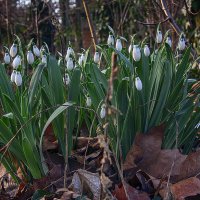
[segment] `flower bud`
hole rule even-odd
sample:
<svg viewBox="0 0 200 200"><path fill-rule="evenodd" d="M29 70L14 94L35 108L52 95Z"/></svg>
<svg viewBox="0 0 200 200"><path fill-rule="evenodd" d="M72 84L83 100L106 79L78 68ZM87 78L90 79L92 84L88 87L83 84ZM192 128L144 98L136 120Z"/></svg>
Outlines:
<svg viewBox="0 0 200 200"><path fill-rule="evenodd" d="M120 51L122 50L122 46L121 39L117 39L116 44L116 48L119 52Z"/></svg>
<svg viewBox="0 0 200 200"><path fill-rule="evenodd" d="M131 43L128 49L129 55L131 53L133 46Z"/></svg>
<svg viewBox="0 0 200 200"><path fill-rule="evenodd" d="M33 52L35 56L40 57L40 51L36 45L34 45L33 48Z"/></svg>
<svg viewBox="0 0 200 200"><path fill-rule="evenodd" d="M92 102L90 97L88 96L86 100L86 103L87 107L91 107Z"/></svg>
<svg viewBox="0 0 200 200"><path fill-rule="evenodd" d="M99 63L100 59L99 52L95 52L94 57L94 61L95 63Z"/></svg>
<svg viewBox="0 0 200 200"><path fill-rule="evenodd" d="M110 35L110 33L107 40L107 44L110 46L114 46L114 39L113 35Z"/></svg>
<svg viewBox="0 0 200 200"><path fill-rule="evenodd" d="M47 56L46 55L42 55L42 58L41 63L46 64L47 64Z"/></svg>
<svg viewBox="0 0 200 200"><path fill-rule="evenodd" d="M150 50L147 44L146 46L145 44L144 49L144 54L147 58L150 54Z"/></svg>
<svg viewBox="0 0 200 200"><path fill-rule="evenodd" d="M105 118L106 114L105 104L104 103L101 107L100 115L101 119Z"/></svg>
<svg viewBox="0 0 200 200"><path fill-rule="evenodd" d="M17 54L18 49L16 44L13 44L10 49L10 53L11 57L15 57Z"/></svg>
<svg viewBox="0 0 200 200"><path fill-rule="evenodd" d="M14 59L12 64L14 69L17 69L20 64L21 66L21 56L17 55Z"/></svg>
<svg viewBox="0 0 200 200"><path fill-rule="evenodd" d="M161 43L162 41L162 32L159 30L158 29L156 36L156 41L157 43Z"/></svg>
<svg viewBox="0 0 200 200"><path fill-rule="evenodd" d="M69 58L67 62L67 68L68 70L72 70L74 67L73 61L72 58Z"/></svg>
<svg viewBox="0 0 200 200"><path fill-rule="evenodd" d="M10 82L15 82L16 71L14 70L13 69L11 76L10 80L12 81Z"/></svg>
<svg viewBox="0 0 200 200"><path fill-rule="evenodd" d="M4 58L4 60L5 64L9 64L11 60L10 57L9 53L5 53Z"/></svg>
<svg viewBox="0 0 200 200"><path fill-rule="evenodd" d="M168 35L165 42L171 47L172 45L172 41L170 37Z"/></svg>
<svg viewBox="0 0 200 200"><path fill-rule="evenodd" d="M27 54L27 60L28 64L31 64L29 65L33 64L34 60L34 56L32 52L33 51L28 51Z"/></svg>
<svg viewBox="0 0 200 200"><path fill-rule="evenodd" d="M182 37L179 39L178 48L180 51L184 50L186 46L185 43L185 39Z"/></svg>
<svg viewBox="0 0 200 200"><path fill-rule="evenodd" d="M137 90L140 91L142 90L142 83L139 77L136 77L135 81L135 85Z"/></svg>
<svg viewBox="0 0 200 200"><path fill-rule="evenodd" d="M134 45L133 48L132 54L133 58L135 61L139 61L141 59L141 55L140 48L139 49L138 45Z"/></svg>
<svg viewBox="0 0 200 200"><path fill-rule="evenodd" d="M15 79L15 83L17 86L21 86L22 82L22 77L20 72L16 72Z"/></svg>
<svg viewBox="0 0 200 200"><path fill-rule="evenodd" d="M65 74L63 78L63 81L65 85L69 85L70 81L69 75L67 74Z"/></svg>

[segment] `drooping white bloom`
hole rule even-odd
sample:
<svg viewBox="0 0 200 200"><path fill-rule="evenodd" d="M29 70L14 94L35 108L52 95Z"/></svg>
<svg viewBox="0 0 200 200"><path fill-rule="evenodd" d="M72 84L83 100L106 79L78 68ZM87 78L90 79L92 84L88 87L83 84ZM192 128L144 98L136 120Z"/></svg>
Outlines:
<svg viewBox="0 0 200 200"><path fill-rule="evenodd" d="M14 69L17 69L20 64L21 66L21 56L17 55L14 59L12 65Z"/></svg>
<svg viewBox="0 0 200 200"><path fill-rule="evenodd" d="M101 119L105 118L106 114L106 108L104 103L101 107L100 115Z"/></svg>
<svg viewBox="0 0 200 200"><path fill-rule="evenodd" d="M5 53L4 58L4 60L5 64L9 64L11 60L9 53Z"/></svg>
<svg viewBox="0 0 200 200"><path fill-rule="evenodd" d="M69 58L67 62L67 68L68 70L72 70L74 67L73 61L72 58Z"/></svg>
<svg viewBox="0 0 200 200"><path fill-rule="evenodd" d="M135 61L139 61L141 59L141 55L140 48L139 49L138 45L133 45L133 49L132 54L133 58Z"/></svg>
<svg viewBox="0 0 200 200"><path fill-rule="evenodd" d="M70 81L70 78L68 74L65 74L63 78L63 81L65 85L69 85Z"/></svg>
<svg viewBox="0 0 200 200"><path fill-rule="evenodd" d="M18 49L16 44L12 44L12 45L10 49L10 53L11 57L15 57L17 54Z"/></svg>
<svg viewBox="0 0 200 200"><path fill-rule="evenodd" d="M200 121L196 124L195 128L198 129L200 126Z"/></svg>
<svg viewBox="0 0 200 200"><path fill-rule="evenodd" d="M140 91L142 90L142 83L139 77L136 77L135 80L135 85L137 90Z"/></svg>
<svg viewBox="0 0 200 200"><path fill-rule="evenodd" d="M144 49L144 54L147 58L150 54L150 50L147 44L146 46L145 44Z"/></svg>
<svg viewBox="0 0 200 200"><path fill-rule="evenodd" d="M33 52L35 56L40 57L40 51L36 45L33 45Z"/></svg>
<svg viewBox="0 0 200 200"><path fill-rule="evenodd" d="M99 63L100 59L99 52L95 52L94 57L94 61L95 63Z"/></svg>
<svg viewBox="0 0 200 200"><path fill-rule="evenodd" d="M46 64L47 64L47 57L44 53L44 55L42 55L41 63Z"/></svg>
<svg viewBox="0 0 200 200"><path fill-rule="evenodd" d="M33 51L28 51L27 54L27 60L28 64L33 64L34 60L34 56L32 52Z"/></svg>
<svg viewBox="0 0 200 200"><path fill-rule="evenodd" d="M117 39L116 44L116 49L119 51L123 50L122 49L122 44L121 39Z"/></svg>
<svg viewBox="0 0 200 200"><path fill-rule="evenodd" d="M82 55L80 56L78 61L79 65L83 65L85 60L85 55L84 54L80 54Z"/></svg>
<svg viewBox="0 0 200 200"><path fill-rule="evenodd" d="M170 37L168 35L165 42L171 47L172 45L172 41Z"/></svg>
<svg viewBox="0 0 200 200"><path fill-rule="evenodd" d="M41 54L42 56L45 51L45 47L43 45L40 49L40 56Z"/></svg>
<svg viewBox="0 0 200 200"><path fill-rule="evenodd" d="M161 43L162 41L162 32L159 30L158 29L156 36L156 41L157 43Z"/></svg>
<svg viewBox="0 0 200 200"><path fill-rule="evenodd" d="M87 107L91 107L92 102L90 97L88 96L87 95L86 101L86 105Z"/></svg>
<svg viewBox="0 0 200 200"><path fill-rule="evenodd" d="M113 35L109 34L107 41L107 44L110 46L114 46L114 39Z"/></svg>
<svg viewBox="0 0 200 200"><path fill-rule="evenodd" d="M182 37L179 39L178 48L180 51L184 50L186 46L185 43L185 39Z"/></svg>
<svg viewBox="0 0 200 200"><path fill-rule="evenodd" d="M133 46L134 45L130 44L128 49L129 55L131 53Z"/></svg>
<svg viewBox="0 0 200 200"><path fill-rule="evenodd" d="M65 57L66 63L67 61L69 58L69 57L74 55L74 49L73 51L72 47L68 47L67 52Z"/></svg>
<svg viewBox="0 0 200 200"><path fill-rule="evenodd" d="M11 74L10 80L12 81L10 82L15 82L16 70L13 70Z"/></svg>
<svg viewBox="0 0 200 200"><path fill-rule="evenodd" d="M20 72L16 72L15 79L15 83L17 86L21 86L22 82L22 77Z"/></svg>

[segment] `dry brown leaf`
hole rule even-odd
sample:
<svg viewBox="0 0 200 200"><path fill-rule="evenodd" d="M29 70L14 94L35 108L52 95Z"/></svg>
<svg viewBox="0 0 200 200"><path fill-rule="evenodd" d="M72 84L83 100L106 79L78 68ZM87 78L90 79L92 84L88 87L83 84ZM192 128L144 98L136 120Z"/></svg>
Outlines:
<svg viewBox="0 0 200 200"><path fill-rule="evenodd" d="M101 184L99 174L95 173L92 173L85 170L80 169L75 173L74 173L71 186L74 192L78 194L88 193L92 193L93 199L96 200L100 200L101 192Z"/></svg>
<svg viewBox="0 0 200 200"><path fill-rule="evenodd" d="M116 186L114 192L113 191L113 196L117 198L117 200L129 200L127 199L132 200L150 200L149 195L148 197L147 193L139 191L133 187L126 183L124 183L125 185L128 197L129 198L127 198L124 188L122 184L118 186Z"/></svg>
<svg viewBox="0 0 200 200"><path fill-rule="evenodd" d="M176 182L182 179L190 177L196 175L200 170L200 151L192 153L187 156L180 153L178 149L169 150L167 149L163 150L161 148L164 130L164 126L160 126L151 129L148 133L144 134L139 134L136 136L134 144L128 154L125 161L124 165L124 169L128 169L137 166L143 171L152 176L156 178L161 178L169 175L170 170L173 162L176 161L172 171L171 176L171 181Z"/></svg>
<svg viewBox="0 0 200 200"><path fill-rule="evenodd" d="M173 195L176 200L183 200L187 197L194 196L198 194L200 194L200 180L198 178L194 177L188 179L186 179L177 183L172 185L170 188L171 191ZM160 191L160 195L164 198L166 194L166 190L168 189L164 189Z"/></svg>

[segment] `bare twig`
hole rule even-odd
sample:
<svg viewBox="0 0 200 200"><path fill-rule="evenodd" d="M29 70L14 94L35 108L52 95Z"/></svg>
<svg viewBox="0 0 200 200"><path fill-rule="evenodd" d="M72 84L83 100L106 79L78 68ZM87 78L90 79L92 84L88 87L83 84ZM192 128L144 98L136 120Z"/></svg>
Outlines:
<svg viewBox="0 0 200 200"><path fill-rule="evenodd" d="M169 17L167 17L167 18L159 22L150 23L146 22L136 21L139 23L145 25L152 26L150 25L154 26L152 25L158 25L159 23L163 23L168 21L169 19Z"/></svg>

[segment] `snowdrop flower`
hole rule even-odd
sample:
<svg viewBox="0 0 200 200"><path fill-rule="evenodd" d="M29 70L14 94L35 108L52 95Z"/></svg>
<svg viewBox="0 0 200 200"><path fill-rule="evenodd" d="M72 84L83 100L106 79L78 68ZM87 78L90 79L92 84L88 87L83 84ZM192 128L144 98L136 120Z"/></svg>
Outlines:
<svg viewBox="0 0 200 200"><path fill-rule="evenodd" d="M197 130L200 126L200 120L198 124L197 122L197 125L195 127Z"/></svg>
<svg viewBox="0 0 200 200"><path fill-rule="evenodd" d="M47 56L46 55L42 55L42 58L41 63L46 64L47 64Z"/></svg>
<svg viewBox="0 0 200 200"><path fill-rule="evenodd" d="M21 66L21 56L17 55L14 59L12 65L14 69L17 69L20 64Z"/></svg>
<svg viewBox="0 0 200 200"><path fill-rule="evenodd" d="M45 51L45 49L43 45L40 49L40 56L41 54L42 56Z"/></svg>
<svg viewBox="0 0 200 200"><path fill-rule="evenodd" d="M31 64L29 65L33 64L34 60L34 56L32 52L33 51L28 51L27 54L27 60L28 64Z"/></svg>
<svg viewBox="0 0 200 200"><path fill-rule="evenodd" d="M114 46L114 39L113 35L109 34L107 41L107 44L110 46Z"/></svg>
<svg viewBox="0 0 200 200"><path fill-rule="evenodd" d="M94 61L95 63L99 63L100 59L99 52L95 52L94 57Z"/></svg>
<svg viewBox="0 0 200 200"><path fill-rule="evenodd" d="M72 70L74 67L73 61L72 58L69 58L67 62L67 68L68 70Z"/></svg>
<svg viewBox="0 0 200 200"><path fill-rule="evenodd" d="M79 65L83 65L83 64L85 60L85 55L84 54L80 54L82 55L80 56L78 61Z"/></svg>
<svg viewBox="0 0 200 200"><path fill-rule="evenodd" d="M33 48L33 52L35 56L40 57L40 51L36 45L34 45Z"/></svg>
<svg viewBox="0 0 200 200"><path fill-rule="evenodd" d="M186 46L185 43L185 39L182 37L179 39L178 48L180 51L184 50Z"/></svg>
<svg viewBox="0 0 200 200"><path fill-rule="evenodd" d="M87 95L86 102L87 107L91 107L92 102L90 97L88 96Z"/></svg>
<svg viewBox="0 0 200 200"><path fill-rule="evenodd" d="M139 49L138 45L134 45L133 48L132 54L133 58L135 61L139 61L141 59L141 55L140 48Z"/></svg>
<svg viewBox="0 0 200 200"><path fill-rule="evenodd" d="M15 83L17 86L21 86L22 82L22 77L20 72L16 72L15 79Z"/></svg>
<svg viewBox="0 0 200 200"><path fill-rule="evenodd" d="M168 35L165 42L166 43L171 47L172 45L172 41L170 37Z"/></svg>
<svg viewBox="0 0 200 200"><path fill-rule="evenodd" d="M66 63L67 61L69 58L69 57L74 55L74 50L70 47L68 47L67 52L65 57Z"/></svg>
<svg viewBox="0 0 200 200"><path fill-rule="evenodd" d="M4 60L5 64L9 64L11 60L10 57L9 53L5 53L4 58Z"/></svg>
<svg viewBox="0 0 200 200"><path fill-rule="evenodd" d="M131 43L128 49L129 55L131 53L133 45Z"/></svg>
<svg viewBox="0 0 200 200"><path fill-rule="evenodd" d="M144 54L147 58L150 54L150 50L147 44L146 46L145 44L144 49Z"/></svg>
<svg viewBox="0 0 200 200"><path fill-rule="evenodd" d="M10 53L11 57L15 57L17 54L18 49L16 44L13 44L10 49Z"/></svg>
<svg viewBox="0 0 200 200"><path fill-rule="evenodd" d="M137 90L140 91L142 90L142 83L139 77L136 77L135 81L135 85Z"/></svg>
<svg viewBox="0 0 200 200"><path fill-rule="evenodd" d="M13 70L10 78L11 82L15 82L16 70Z"/></svg>
<svg viewBox="0 0 200 200"><path fill-rule="evenodd" d="M67 74L65 74L63 78L63 81L65 85L69 85L70 81L69 75Z"/></svg>
<svg viewBox="0 0 200 200"><path fill-rule="evenodd" d="M106 114L106 107L104 103L101 107L100 115L101 119L105 118Z"/></svg>
<svg viewBox="0 0 200 200"><path fill-rule="evenodd" d="M120 51L122 50L122 46L121 39L117 39L116 44L116 48L119 52Z"/></svg>
<svg viewBox="0 0 200 200"><path fill-rule="evenodd" d="M162 32L159 30L158 29L156 36L156 41L157 43L161 43L162 41Z"/></svg>

